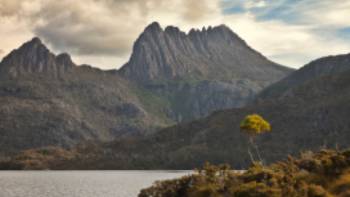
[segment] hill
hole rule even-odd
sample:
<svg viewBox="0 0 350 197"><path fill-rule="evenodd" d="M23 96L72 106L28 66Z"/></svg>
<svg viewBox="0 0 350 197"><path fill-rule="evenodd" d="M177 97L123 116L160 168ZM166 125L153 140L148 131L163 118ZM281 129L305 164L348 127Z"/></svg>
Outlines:
<svg viewBox="0 0 350 197"><path fill-rule="evenodd" d="M283 96L284 94L288 94L287 92L291 89L314 79L314 78L324 76L340 73L346 71L350 69L350 54L343 54L345 55L329 56L317 59L311 62L300 69L294 72L288 76L265 89L258 95L260 99L274 98Z"/></svg>

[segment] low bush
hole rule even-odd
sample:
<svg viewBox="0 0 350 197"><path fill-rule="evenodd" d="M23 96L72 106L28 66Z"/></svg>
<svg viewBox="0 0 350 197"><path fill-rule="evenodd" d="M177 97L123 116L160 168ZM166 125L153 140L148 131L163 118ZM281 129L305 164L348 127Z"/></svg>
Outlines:
<svg viewBox="0 0 350 197"><path fill-rule="evenodd" d="M201 169L197 170L193 174L177 179L157 182L152 186L146 189L141 190L139 197L225 197L229 196L238 197L317 197L350 196L350 151L327 150L323 150L317 153L304 153L298 158L290 157L283 161L264 166L259 163L255 163L248 169L242 173L233 170L227 165L223 165L217 166L206 163Z"/></svg>

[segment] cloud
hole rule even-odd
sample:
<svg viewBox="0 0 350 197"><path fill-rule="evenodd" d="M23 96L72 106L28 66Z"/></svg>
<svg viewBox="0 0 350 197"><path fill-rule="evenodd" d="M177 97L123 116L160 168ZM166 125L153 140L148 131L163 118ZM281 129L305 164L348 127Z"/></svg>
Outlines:
<svg viewBox="0 0 350 197"><path fill-rule="evenodd" d="M60 1L50 1L44 4L40 14L40 23L34 29L35 34L42 38L47 42L54 46L58 50L64 50L69 49L72 53L80 55L124 55L128 53L131 47L131 42L136 36L136 32L140 30L138 27L142 26L143 22L141 10L134 10L133 13L126 13L129 11L125 7L125 2L121 1L118 8L107 1L99 1L87 0L82 3L78 3L68 0L62 0Z"/></svg>
<svg viewBox="0 0 350 197"><path fill-rule="evenodd" d="M82 3L73 2L69 0L62 0L60 1L46 1L39 13L40 23L34 29L35 34L41 37L48 43L52 45L56 50L61 51L69 49L70 52L79 56L77 59L86 59L87 55L94 56L98 59L105 59L113 60L109 57L119 57L112 66L121 66L126 61L126 57L131 53L132 44L143 30L145 26L154 21L159 21L165 25L177 25L182 21L188 21L189 23L200 22L215 11L215 3L205 3L194 0L177 0L173 1L151 0L144 1L134 0L121 0L117 1L105 0L96 1L92 0L78 1ZM122 58L124 62L120 62Z"/></svg>
<svg viewBox="0 0 350 197"><path fill-rule="evenodd" d="M15 17L11 17L8 15L5 17L0 17L0 36L1 40L0 47L3 52L1 53L0 54L0 59L8 53L15 48L16 48L32 37L33 37L33 35L30 29L28 28L26 23L20 21Z"/></svg>
<svg viewBox="0 0 350 197"><path fill-rule="evenodd" d="M3 16L11 16L15 14L16 14L17 10L21 9L21 2L19 1L11 1L1 0L0 3L0 15Z"/></svg>
<svg viewBox="0 0 350 197"><path fill-rule="evenodd" d="M43 39L45 43L58 52L68 51L79 61L84 61L88 56L98 59L110 60L115 59L116 63L110 62L110 67L121 66L126 60L131 51L132 45L138 36L148 24L154 21L158 21L164 25L200 24L210 20L213 13L220 13L218 0L206 0L202 1L192 0L175 0L171 1L157 0L88 0L80 1L62 0L58 1L54 0L0 0L0 17L5 18L10 18L27 24L27 28L35 35ZM124 62L120 62L122 58Z"/></svg>
<svg viewBox="0 0 350 197"><path fill-rule="evenodd" d="M347 36L350 25L348 18L350 18L350 0L339 1L323 0L325 1L313 0L304 1L288 0L282 0L268 1L250 0L245 1L237 0L225 0L227 8L225 14L225 22L236 31L255 48L273 60L277 62L295 67L299 67L311 60L323 56L333 54L346 53L350 53L350 37Z"/></svg>
<svg viewBox="0 0 350 197"><path fill-rule="evenodd" d="M313 26L307 25L296 25L287 24L281 21L277 20L261 21L256 19L256 16L248 13L244 14L235 14L226 16L225 19L226 23L240 35L250 44L256 49L263 52L263 54L280 63L294 67L299 67L313 59L332 54L346 53L350 52L350 43L346 42L342 39L334 36L332 33L328 34L318 32L314 30Z"/></svg>
<svg viewBox="0 0 350 197"><path fill-rule="evenodd" d="M200 2L197 0L187 0L185 1L184 2L184 7L183 18L187 21L192 23L193 22L200 22L206 19L213 14L215 14L218 10L218 1L208 1L204 1Z"/></svg>
<svg viewBox="0 0 350 197"><path fill-rule="evenodd" d="M322 26L326 26L329 28L333 28L350 27L349 19L350 17L350 0L346 0L336 3L333 1L316 1L314 0L313 7L309 5L304 5L305 7L303 10L303 14L306 18L309 23L318 24L316 25Z"/></svg>
<svg viewBox="0 0 350 197"><path fill-rule="evenodd" d="M266 1L262 0L248 0L246 1L245 1L243 5L246 9L259 8L266 7L267 5Z"/></svg>
<svg viewBox="0 0 350 197"><path fill-rule="evenodd" d="M130 56L133 43L146 26L153 21L158 21L162 26L175 25L186 31L193 27L198 28L210 25L226 24L234 30L252 46L273 60L283 64L299 66L317 57L330 54L350 52L348 31L350 14L350 0L338 1L326 0L322 1L314 0L303 1L293 0L200 0L81 0L74 1L68 0L0 0L0 35L2 39L1 48L7 53L14 48L34 36L39 36L55 52L69 52L77 63L86 63L106 69L119 67L125 63Z"/></svg>

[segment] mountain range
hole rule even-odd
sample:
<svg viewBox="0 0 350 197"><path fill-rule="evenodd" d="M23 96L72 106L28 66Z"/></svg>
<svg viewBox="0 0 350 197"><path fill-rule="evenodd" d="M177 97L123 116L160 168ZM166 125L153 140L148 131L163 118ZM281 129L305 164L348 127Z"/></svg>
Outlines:
<svg viewBox="0 0 350 197"><path fill-rule="evenodd" d="M208 161L212 163L228 163L237 169L244 169L251 164L248 153L248 137L241 132L239 128L240 122L247 114L258 113L272 124L272 132L257 137L256 141L261 153L264 162L268 163L282 159L289 155L296 155L303 151L318 150L322 148L334 148L339 149L348 147L350 123L348 119L350 110L350 54L320 58L310 63L283 79L273 84L257 95L254 101L241 108L223 110L215 112L207 117L163 129L150 135L123 139L101 144L91 143L82 144L70 150L71 157L59 160L55 160L45 163L45 167L55 169L192 169ZM28 153L23 153L16 157L7 165L27 167L21 158L28 157ZM35 154L31 159L35 161L42 154L40 150L34 150Z"/></svg>
<svg viewBox="0 0 350 197"><path fill-rule="evenodd" d="M217 111L207 117L186 123L181 123L177 125L163 129L149 136L103 144L96 147L88 146L79 149L77 158L65 163L61 167L71 169L77 168L95 169L192 169L208 161L212 163L229 163L237 169L244 169L251 164L247 150L249 145L248 137L239 130L240 121L248 114L257 113L263 116L272 126L272 131L257 137L256 141L264 161L268 163L286 158L287 155L297 155L303 151L318 150L322 148L348 148L350 123L348 119L350 115L350 61L350 54L345 55L331 56L318 59L308 64L267 88L259 94L253 102L241 108ZM89 158L89 151L95 156Z"/></svg>
<svg viewBox="0 0 350 197"><path fill-rule="evenodd" d="M119 69L104 71L88 65L76 65L67 53L56 55L51 52L39 38L33 38L3 58L0 64L0 145L1 155L8 155L22 150L52 146L67 148L86 141L105 142L136 136L150 135L161 128L202 118L217 110L241 107L252 101L262 89L290 74L293 70L272 62L249 46L225 25L198 30L194 29L186 33L173 26L168 26L163 30L157 22L148 25L136 41L129 61Z"/></svg>

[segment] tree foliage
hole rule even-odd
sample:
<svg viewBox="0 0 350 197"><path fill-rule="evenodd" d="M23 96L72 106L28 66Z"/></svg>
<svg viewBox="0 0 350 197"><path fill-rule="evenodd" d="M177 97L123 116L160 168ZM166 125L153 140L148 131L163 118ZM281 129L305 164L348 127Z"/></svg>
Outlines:
<svg viewBox="0 0 350 197"><path fill-rule="evenodd" d="M264 118L257 114L250 114L252 115L247 115L243 120L240 125L240 129L248 134L248 135L253 136L263 133L271 131L271 127L270 125Z"/></svg>

